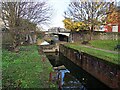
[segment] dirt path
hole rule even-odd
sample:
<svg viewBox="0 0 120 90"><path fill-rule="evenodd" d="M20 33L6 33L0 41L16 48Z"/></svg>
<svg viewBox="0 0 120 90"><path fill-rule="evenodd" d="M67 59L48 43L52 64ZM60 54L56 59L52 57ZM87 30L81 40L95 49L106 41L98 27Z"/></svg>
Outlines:
<svg viewBox="0 0 120 90"><path fill-rule="evenodd" d="M96 50L100 50L106 52L113 53L114 54L118 54L120 52L108 50L97 48L95 48L91 46L81 45L84 47L91 48Z"/></svg>

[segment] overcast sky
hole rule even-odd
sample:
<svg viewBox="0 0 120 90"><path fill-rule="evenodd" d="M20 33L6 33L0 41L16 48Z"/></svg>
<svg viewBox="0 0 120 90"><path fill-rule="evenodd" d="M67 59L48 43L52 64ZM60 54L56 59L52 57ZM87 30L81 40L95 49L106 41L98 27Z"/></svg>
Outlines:
<svg viewBox="0 0 120 90"><path fill-rule="evenodd" d="M63 14L64 16L64 12L67 8L71 0L45 0L48 1L48 5L52 6L53 10L53 16L51 20L51 25L50 23L49 27L45 27L43 28L47 29L51 27L64 27L64 25L62 21L64 19ZM25 0L29 2L30 1L38 2L39 1L45 1L43 0ZM119 1L119 7L120 5L120 0L116 0L118 3ZM106 0L106 1L110 2L111 1L115 1L113 0ZM13 1L15 0L11 0L9 1ZM20 1L18 0L17 0L15 1ZM84 0L82 1L87 1L85 0ZM76 0L72 0L74 1ZM2 0L0 0L0 1L1 1ZM8 1L9 0L7 0L7 1ZM105 0L103 0L103 1L104 1Z"/></svg>
<svg viewBox="0 0 120 90"><path fill-rule="evenodd" d="M64 27L64 25L62 21L64 19L63 14L64 16L64 12L67 8L71 0L48 0L48 4L50 4L53 8L54 9L53 14L53 19L52 17L50 27L46 27L48 28L45 27L47 29L51 27ZM115 0L106 0L108 2L113 1ZM118 3L120 0L116 0ZM72 0L74 1L76 0ZM84 1L85 1L86 0L84 0ZM103 1L104 1L105 0L103 0ZM119 4L120 4L120 3L119 2Z"/></svg>
<svg viewBox="0 0 120 90"><path fill-rule="evenodd" d="M52 5L53 11L53 15L51 21L50 27L47 28L54 27L64 27L64 25L62 21L64 19L63 14L64 16L64 12L67 8L70 2L70 0L48 0L48 5L49 3L51 7Z"/></svg>

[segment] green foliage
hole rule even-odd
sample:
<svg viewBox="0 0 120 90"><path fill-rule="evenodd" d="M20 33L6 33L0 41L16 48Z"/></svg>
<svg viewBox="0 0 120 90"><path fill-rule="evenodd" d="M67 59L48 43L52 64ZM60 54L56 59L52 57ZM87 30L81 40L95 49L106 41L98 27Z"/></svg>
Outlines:
<svg viewBox="0 0 120 90"><path fill-rule="evenodd" d="M44 38L43 37L43 35L42 34L38 34L37 38L40 39Z"/></svg>
<svg viewBox="0 0 120 90"><path fill-rule="evenodd" d="M48 60L46 59L44 63L42 60L42 58L46 56L44 55L39 55L38 50L37 52L38 47L36 46L23 46L21 47L20 48L20 52L16 53L5 50L3 50L2 57L2 69L3 73L2 71L3 81L2 79L3 86L4 88L8 87L9 88L21 87L22 88L49 88L49 73L53 70L50 68L52 68Z"/></svg>

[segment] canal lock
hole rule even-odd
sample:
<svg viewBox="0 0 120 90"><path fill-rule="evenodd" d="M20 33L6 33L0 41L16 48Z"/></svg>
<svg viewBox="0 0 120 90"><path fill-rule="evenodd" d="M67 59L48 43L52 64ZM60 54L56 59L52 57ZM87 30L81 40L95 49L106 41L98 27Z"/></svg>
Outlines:
<svg viewBox="0 0 120 90"><path fill-rule="evenodd" d="M50 75L50 81L55 82L57 82L58 86L60 90L72 89L79 90L87 90L77 78L70 73L72 72L68 69L67 68L63 63L61 59L60 61L59 53L55 54L57 53L45 53L47 57L52 65L53 66L54 72L51 72Z"/></svg>
<svg viewBox="0 0 120 90"><path fill-rule="evenodd" d="M109 88L105 85L89 74L76 65L67 58L65 57L60 53L45 53L47 57L52 65L54 70L54 72L51 72L50 75L50 80L54 82L57 82L59 89L62 90L70 89L75 90L92 90L103 89L110 90L110 88Z"/></svg>

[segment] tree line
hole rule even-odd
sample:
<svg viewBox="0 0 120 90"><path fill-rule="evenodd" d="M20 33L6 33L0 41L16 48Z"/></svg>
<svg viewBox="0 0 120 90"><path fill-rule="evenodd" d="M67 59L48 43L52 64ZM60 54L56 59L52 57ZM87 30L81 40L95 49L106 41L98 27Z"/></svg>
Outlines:
<svg viewBox="0 0 120 90"><path fill-rule="evenodd" d="M30 31L34 31L36 30L36 26L39 24L40 25L48 24L51 18L52 12L52 8L48 5L46 1L32 2L27 2L24 0L22 0L18 2L17 1L15 2L1 2L1 8L2 6L1 14L2 12L1 17L5 25L5 29L6 27L8 31L9 29L10 34L11 34L14 41L15 42L13 42L15 46L16 46L19 40L18 38L23 38L28 34L32 32Z"/></svg>
<svg viewBox="0 0 120 90"><path fill-rule="evenodd" d="M91 41L93 30L94 32L95 27L100 27L98 26L104 25L113 21L116 22L118 22L119 18L118 20L117 16L119 16L116 11L116 9L115 2L108 2L101 0L97 0L99 1L95 2L92 0L85 0L87 1L79 0L74 0L76 1L71 1L68 7L68 8L64 13L64 17L65 19L63 20L65 27L66 28L72 31L88 30L89 30L90 36L89 40L90 39ZM115 18L110 18L110 17L114 17ZM114 11L114 15L113 13ZM116 18L115 16L116 15Z"/></svg>

